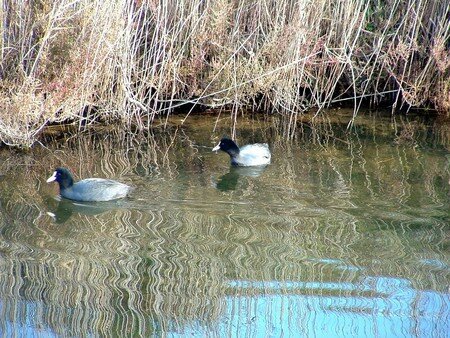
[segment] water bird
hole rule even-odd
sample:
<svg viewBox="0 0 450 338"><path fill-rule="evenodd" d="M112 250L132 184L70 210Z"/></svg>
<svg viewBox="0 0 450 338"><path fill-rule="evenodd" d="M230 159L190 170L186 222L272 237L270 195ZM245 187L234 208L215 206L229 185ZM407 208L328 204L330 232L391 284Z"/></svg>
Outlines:
<svg viewBox="0 0 450 338"><path fill-rule="evenodd" d="M222 138L218 145L212 149L215 151L221 150L229 154L231 161L231 165L242 166L264 166L270 164L271 158L271 154L268 145L265 143L259 143L246 145L239 148L236 143L232 140L228 138Z"/></svg>
<svg viewBox="0 0 450 338"><path fill-rule="evenodd" d="M132 188L125 184L113 180L100 178L88 178L75 183L71 173L68 169L59 167L55 170L52 176L47 179L47 184L54 181L58 182L60 190L60 195L65 198L77 201L93 202L98 201L108 201L126 197Z"/></svg>

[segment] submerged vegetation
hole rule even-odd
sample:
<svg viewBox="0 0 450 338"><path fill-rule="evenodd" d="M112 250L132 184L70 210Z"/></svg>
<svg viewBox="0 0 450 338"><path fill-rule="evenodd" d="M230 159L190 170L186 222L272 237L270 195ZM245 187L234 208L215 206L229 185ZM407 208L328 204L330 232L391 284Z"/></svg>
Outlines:
<svg viewBox="0 0 450 338"><path fill-rule="evenodd" d="M393 110L414 107L431 107L448 117L450 109L450 9L446 1L389 0L346 0L342 1L318 0L261 0L257 1L243 0L59 0L17 1L5 0L0 11L1 22L0 113L0 141L7 145L30 146L38 139L44 127L53 123L78 123L81 128L99 120L107 122L118 121L126 127L149 128L155 118L179 111L189 114L193 109L228 108L234 120L241 108L286 114L295 124L298 115L312 108L320 110L338 102L347 101L354 106L354 117L362 104L390 104Z"/></svg>

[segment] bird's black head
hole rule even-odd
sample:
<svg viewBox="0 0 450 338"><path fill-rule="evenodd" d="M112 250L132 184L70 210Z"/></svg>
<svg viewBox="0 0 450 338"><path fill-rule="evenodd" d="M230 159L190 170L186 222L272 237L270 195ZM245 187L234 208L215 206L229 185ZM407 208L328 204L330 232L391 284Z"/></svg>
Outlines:
<svg viewBox="0 0 450 338"><path fill-rule="evenodd" d="M237 156L239 153L239 148L236 143L232 140L228 138L222 138L218 145L212 149L215 151L221 150L227 153L232 157Z"/></svg>
<svg viewBox="0 0 450 338"><path fill-rule="evenodd" d="M55 181L59 183L60 189L70 188L73 184L73 178L69 170L68 169L59 167L60 168L56 168L52 176L46 180L49 183Z"/></svg>

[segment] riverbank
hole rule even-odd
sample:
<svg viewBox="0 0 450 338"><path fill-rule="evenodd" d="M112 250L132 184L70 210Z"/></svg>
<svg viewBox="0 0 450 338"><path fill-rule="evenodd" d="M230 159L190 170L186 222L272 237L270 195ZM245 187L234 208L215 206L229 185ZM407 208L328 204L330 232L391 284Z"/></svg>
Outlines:
<svg viewBox="0 0 450 338"><path fill-rule="evenodd" d="M407 111L412 107L427 107L448 118L450 110L450 94L449 9L444 2L389 1L382 6L376 1L363 2L352 0L330 3L317 0L310 1L264 0L257 2L216 0L204 1L72 1L64 0L57 2L43 0L35 3L8 3L0 14L2 23L0 83L0 140L3 144L27 148L40 140L44 129L51 124L74 124L81 130L97 123L120 125L126 130L151 128L154 122L176 113L188 114L213 109L227 109L237 125L240 112L247 110L286 115L295 126L300 115L311 110L322 111L327 107L343 103L352 105L355 117L361 107L389 106L392 112Z"/></svg>

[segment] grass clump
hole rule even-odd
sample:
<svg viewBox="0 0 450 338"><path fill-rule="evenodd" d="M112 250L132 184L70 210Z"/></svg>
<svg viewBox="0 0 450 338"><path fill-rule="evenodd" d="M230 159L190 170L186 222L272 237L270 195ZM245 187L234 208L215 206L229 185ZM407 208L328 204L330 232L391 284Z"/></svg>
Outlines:
<svg viewBox="0 0 450 338"><path fill-rule="evenodd" d="M74 121L84 128L99 119L121 121L125 127L149 128L156 116L169 114L183 107L197 105L210 108L231 107L235 119L239 109L257 109L291 115L294 124L298 114L314 107L320 110L337 102L348 101L354 105L354 117L362 104L389 103L394 110L413 107L431 107L448 116L450 109L450 41L449 8L445 1L392 0L384 1L263 0L257 1L243 0L88 0L5 1L0 14L1 21L0 90L0 139L4 144L29 146L38 139L43 126L52 123Z"/></svg>

